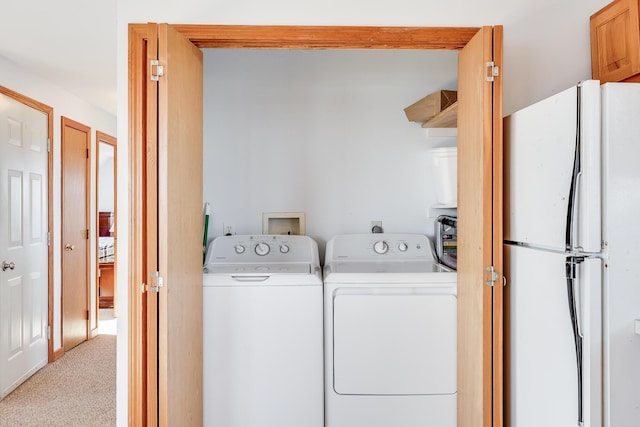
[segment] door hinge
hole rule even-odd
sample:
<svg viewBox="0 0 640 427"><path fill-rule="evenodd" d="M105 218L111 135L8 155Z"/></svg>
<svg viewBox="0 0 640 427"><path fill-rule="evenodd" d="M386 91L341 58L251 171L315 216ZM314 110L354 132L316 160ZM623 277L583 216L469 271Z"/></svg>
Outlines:
<svg viewBox="0 0 640 427"><path fill-rule="evenodd" d="M486 81L490 82L494 82L495 77L499 76L499 67L495 65L493 61L491 61L486 63Z"/></svg>
<svg viewBox="0 0 640 427"><path fill-rule="evenodd" d="M86 236L84 236L85 240L88 240L89 238L89 229L85 229L84 231L84 235Z"/></svg>
<svg viewBox="0 0 640 427"><path fill-rule="evenodd" d="M90 314L89 310L86 310L86 319L84 320L89 320L90 318Z"/></svg>
<svg viewBox="0 0 640 427"><path fill-rule="evenodd" d="M148 285L144 283L141 286L141 293L144 293L148 291Z"/></svg>
<svg viewBox="0 0 640 427"><path fill-rule="evenodd" d="M47 246L50 246L51 244L51 234L48 230L47 235Z"/></svg>
<svg viewBox="0 0 640 427"><path fill-rule="evenodd" d="M153 81L158 81L160 77L164 75L164 66L160 65L158 60L151 60L150 63L150 79Z"/></svg>
<svg viewBox="0 0 640 427"><path fill-rule="evenodd" d="M164 286L163 282L163 278L164 277L160 276L159 271L155 271L151 273L150 278L150 283L149 290L155 292L159 292L162 287Z"/></svg>
<svg viewBox="0 0 640 427"><path fill-rule="evenodd" d="M52 339L51 338L51 328L49 324L47 327L47 333L46 331L47 339L48 340Z"/></svg>
<svg viewBox="0 0 640 427"><path fill-rule="evenodd" d="M497 281L499 277L499 276L498 272L494 269L494 266L488 266L487 268L486 266L485 282L486 286L494 286Z"/></svg>
<svg viewBox="0 0 640 427"><path fill-rule="evenodd" d="M50 152L50 138L47 138L47 152Z"/></svg>

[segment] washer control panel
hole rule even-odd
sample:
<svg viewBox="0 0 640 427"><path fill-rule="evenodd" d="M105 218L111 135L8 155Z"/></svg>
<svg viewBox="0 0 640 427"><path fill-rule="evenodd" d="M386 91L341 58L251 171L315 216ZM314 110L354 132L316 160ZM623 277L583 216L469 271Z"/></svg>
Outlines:
<svg viewBox="0 0 640 427"><path fill-rule="evenodd" d="M231 263L236 262L249 263L256 262L260 263L269 262L279 263L284 262L312 262L317 256L317 243L307 236L287 235L233 235L217 237L208 247L205 264L216 263Z"/></svg>
<svg viewBox="0 0 640 427"><path fill-rule="evenodd" d="M431 245L426 235L410 234L377 233L373 234L339 235L328 241L325 265L330 260L374 260L378 259L391 260L434 260Z"/></svg>

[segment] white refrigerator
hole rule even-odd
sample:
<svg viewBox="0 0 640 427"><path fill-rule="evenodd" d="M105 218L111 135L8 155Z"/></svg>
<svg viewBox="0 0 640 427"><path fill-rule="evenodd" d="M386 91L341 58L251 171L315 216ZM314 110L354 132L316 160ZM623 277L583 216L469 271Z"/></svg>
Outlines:
<svg viewBox="0 0 640 427"><path fill-rule="evenodd" d="M506 302L506 422L513 427L565 427L578 425L588 427L640 427L640 338L635 320L640 318L640 83L609 83L601 86L599 81L589 80L505 117L505 275L507 279Z"/></svg>

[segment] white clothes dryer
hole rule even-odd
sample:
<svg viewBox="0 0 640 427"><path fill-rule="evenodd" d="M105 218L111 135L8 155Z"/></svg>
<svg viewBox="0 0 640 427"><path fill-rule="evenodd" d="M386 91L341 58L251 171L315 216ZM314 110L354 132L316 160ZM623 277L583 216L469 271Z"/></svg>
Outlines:
<svg viewBox="0 0 640 427"><path fill-rule="evenodd" d="M324 427L323 374L323 286L316 241L304 236L256 235L249 236L234 235L217 238L211 243L205 260L203 298L203 418L205 427Z"/></svg>
<svg viewBox="0 0 640 427"><path fill-rule="evenodd" d="M325 411L326 427L416 427L420 426L457 427L457 290L456 273L434 261L430 243L426 236L415 234L361 234L336 236L327 243L324 272L325 336Z"/></svg>

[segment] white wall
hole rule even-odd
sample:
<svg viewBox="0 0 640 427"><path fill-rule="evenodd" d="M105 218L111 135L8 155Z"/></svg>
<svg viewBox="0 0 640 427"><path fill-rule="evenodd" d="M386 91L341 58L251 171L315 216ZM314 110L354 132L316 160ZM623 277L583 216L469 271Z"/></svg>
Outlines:
<svg viewBox="0 0 640 427"><path fill-rule="evenodd" d="M269 2L253 0L222 1L218 0L185 0L178 2L167 0L118 0L118 115L123 118L118 124L119 154L118 162L123 172L128 164L127 127L127 23L158 22L208 24L299 25L461 26L504 25L504 111L505 115L567 87L590 76L589 16L609 2L608 0L499 0L446 2L431 0L397 0L393 2L361 0L328 0L320 2L293 0L276 0ZM127 421L127 347L126 322L127 292L119 292L120 316L118 342L118 425L125 426ZM128 214L128 178L124 172L119 174L118 216L125 219ZM120 220L118 252L123 260L128 258L128 224ZM122 264L118 271L118 283L125 283L128 275L127 266Z"/></svg>
<svg viewBox="0 0 640 427"><path fill-rule="evenodd" d="M354 0L313 2L293 0L276 0L269 2L242 0L231 2L203 0L186 0L182 2L141 0L128 1L119 0L118 8L120 79L125 84L127 23L159 22L205 24L300 25L378 25L401 26L461 26L504 25L504 109L505 115L567 87L580 80L590 78L589 16L607 4L610 0L489 0L482 2L467 0L449 3L435 0L400 0L393 2Z"/></svg>
<svg viewBox="0 0 640 427"><path fill-rule="evenodd" d="M306 212L306 234L318 241L322 258L324 243L334 234L370 232L371 220L382 220L385 232L407 232L433 234L433 221L428 220L429 206L436 204L432 163L428 148L444 141L427 139L419 123L408 122L403 109L424 96L439 89L455 89L457 85L457 51L326 51L223 49L206 49L204 58L204 200L212 203L209 238L223 234L223 224L233 225L237 234L262 233L262 212ZM426 72L436 64L436 72Z"/></svg>
<svg viewBox="0 0 640 427"><path fill-rule="evenodd" d="M61 329L61 235L61 116L67 117L91 127L91 150L92 154L91 163L92 172L91 179L91 188L95 188L95 131L98 130L111 135L116 135L116 118L102 110L96 108L61 88L51 84L41 77L25 70L4 58L0 56L0 84L14 91L43 103L53 108L53 132L52 147L54 155L53 176L53 201L54 213L53 217L52 244L54 248L53 266L54 270L54 323L53 327L54 349L58 349L62 347ZM91 261L91 283L95 285L95 267L96 263L95 242L95 235L90 239ZM91 312L91 328L98 327L95 321L96 307L92 303ZM91 212L95 212L96 200L93 196L90 201ZM96 229L95 216L91 215L91 229ZM91 301L95 301L95 286L92 286Z"/></svg>

